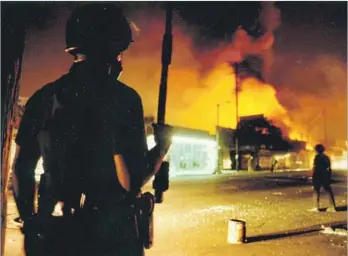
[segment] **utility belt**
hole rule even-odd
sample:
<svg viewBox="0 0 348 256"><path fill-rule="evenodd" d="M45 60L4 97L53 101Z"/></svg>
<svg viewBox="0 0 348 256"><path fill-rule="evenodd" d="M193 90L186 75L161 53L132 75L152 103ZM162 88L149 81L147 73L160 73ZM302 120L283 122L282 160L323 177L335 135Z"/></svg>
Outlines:
<svg viewBox="0 0 348 256"><path fill-rule="evenodd" d="M153 240L153 213L155 200L153 195L148 192L139 194L138 198L130 199L126 194L121 194L117 197L101 196L95 198L92 194L82 195L79 202L78 196L72 196L76 199L69 203L65 202L61 212L62 216L59 218L51 218L51 214L57 204L55 199L50 180L46 178L47 182L40 183L41 191L39 201L39 210L47 221L56 223L61 222L65 223L71 221L82 237L86 235L87 243L97 241L101 247L116 243L124 244L130 241L140 241L144 248L148 249L152 246ZM70 229L69 224L66 229ZM37 218L41 222L41 218Z"/></svg>
<svg viewBox="0 0 348 256"><path fill-rule="evenodd" d="M106 246L117 243L124 244L133 241L140 241L144 248L148 249L152 247L153 241L153 223L154 197L151 193L146 192L134 200L111 200L108 202L104 200L101 202L92 202L87 199L81 211L79 218L82 225L82 229L85 229L88 236L93 236L97 240L101 237L103 237L103 241L99 241L100 246Z"/></svg>

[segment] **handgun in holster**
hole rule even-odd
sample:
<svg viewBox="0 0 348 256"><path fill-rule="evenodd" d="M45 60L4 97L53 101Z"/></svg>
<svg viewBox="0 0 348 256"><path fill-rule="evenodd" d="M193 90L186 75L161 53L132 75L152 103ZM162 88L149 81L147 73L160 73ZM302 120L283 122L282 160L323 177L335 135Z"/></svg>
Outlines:
<svg viewBox="0 0 348 256"><path fill-rule="evenodd" d="M153 243L153 214L155 202L155 198L154 197L150 192L147 192L143 194L142 193L141 197L137 199L138 217L138 224L139 236L143 244L144 248L149 249L152 247Z"/></svg>

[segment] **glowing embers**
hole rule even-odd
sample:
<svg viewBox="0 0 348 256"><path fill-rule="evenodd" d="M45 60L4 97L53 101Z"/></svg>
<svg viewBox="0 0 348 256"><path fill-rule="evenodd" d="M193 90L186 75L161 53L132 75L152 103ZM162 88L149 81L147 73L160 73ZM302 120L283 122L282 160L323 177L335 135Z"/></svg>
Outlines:
<svg viewBox="0 0 348 256"><path fill-rule="evenodd" d="M173 176L180 174L209 174L213 173L216 167L217 161L217 146L216 142L213 138L209 138L178 135L173 135L173 143L166 157L170 164L170 175ZM151 148L155 145L153 135L147 136L148 147Z"/></svg>

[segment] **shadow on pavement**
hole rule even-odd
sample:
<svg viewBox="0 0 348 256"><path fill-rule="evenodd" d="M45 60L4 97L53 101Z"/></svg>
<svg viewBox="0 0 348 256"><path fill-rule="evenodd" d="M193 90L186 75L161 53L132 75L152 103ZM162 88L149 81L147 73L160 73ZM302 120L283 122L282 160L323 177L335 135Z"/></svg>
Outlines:
<svg viewBox="0 0 348 256"><path fill-rule="evenodd" d="M336 212L342 212L347 211L347 205L343 206L336 206ZM330 208L319 208L319 212L325 212Z"/></svg>
<svg viewBox="0 0 348 256"><path fill-rule="evenodd" d="M327 226L336 227L345 227L346 229L347 224L346 222L338 221L339 222L329 223L325 223L301 229L292 230L284 231L280 233L273 233L256 236L251 236L246 238L246 243L250 243L264 241L285 238L300 235L308 234L316 232L317 232L324 229L322 228ZM347 208L347 206L344 207Z"/></svg>
<svg viewBox="0 0 348 256"><path fill-rule="evenodd" d="M258 236L247 237L247 243L250 243L263 241L277 239L283 238L300 235L307 234L319 231L321 230L321 228L318 228L314 229L298 231L291 231L280 233L274 233Z"/></svg>
<svg viewBox="0 0 348 256"><path fill-rule="evenodd" d="M286 180L290 181L307 182L308 180L308 178L306 177L299 177L283 176L267 176L269 177L264 177L265 179L276 180Z"/></svg>
<svg viewBox="0 0 348 256"><path fill-rule="evenodd" d="M312 183L311 179L305 176L300 177L280 176L267 176L269 177L264 177L264 179L279 181L295 182L300 183ZM332 184L342 183L346 181L344 181L337 179L331 179L331 184Z"/></svg>
<svg viewBox="0 0 348 256"><path fill-rule="evenodd" d="M287 186L291 187L294 186L299 186L310 185L311 183L311 182L308 178L304 177L292 177L278 176L276 177L264 177L264 179L274 183L279 186Z"/></svg>
<svg viewBox="0 0 348 256"><path fill-rule="evenodd" d="M347 211L347 205L343 206L340 206L336 207L337 212Z"/></svg>

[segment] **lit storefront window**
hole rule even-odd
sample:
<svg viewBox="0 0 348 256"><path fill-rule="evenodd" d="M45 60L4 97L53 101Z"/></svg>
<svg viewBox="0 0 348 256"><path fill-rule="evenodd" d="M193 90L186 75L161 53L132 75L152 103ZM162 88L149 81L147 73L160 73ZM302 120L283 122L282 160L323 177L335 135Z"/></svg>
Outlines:
<svg viewBox="0 0 348 256"><path fill-rule="evenodd" d="M215 139L205 138L198 138L189 136L173 135L173 143L171 148L166 157L170 164L170 175L173 176L181 174L212 174L216 168L217 160L217 145ZM153 135L149 135L147 139L149 149L151 149L155 144Z"/></svg>

